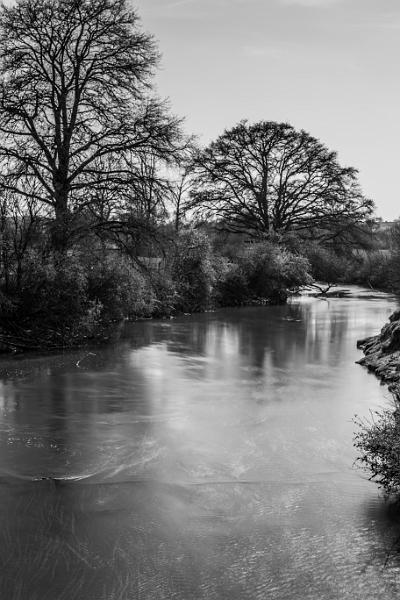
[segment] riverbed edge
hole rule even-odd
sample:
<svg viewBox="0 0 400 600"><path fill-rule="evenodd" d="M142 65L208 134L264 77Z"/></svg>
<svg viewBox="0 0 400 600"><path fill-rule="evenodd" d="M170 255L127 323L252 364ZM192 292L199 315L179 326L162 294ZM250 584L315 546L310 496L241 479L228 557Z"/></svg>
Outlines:
<svg viewBox="0 0 400 600"><path fill-rule="evenodd" d="M357 341L357 347L363 351L364 356L356 362L375 374L383 383L388 385L389 390L399 402L400 400L400 308L390 315L389 322L384 325L379 334L362 339Z"/></svg>

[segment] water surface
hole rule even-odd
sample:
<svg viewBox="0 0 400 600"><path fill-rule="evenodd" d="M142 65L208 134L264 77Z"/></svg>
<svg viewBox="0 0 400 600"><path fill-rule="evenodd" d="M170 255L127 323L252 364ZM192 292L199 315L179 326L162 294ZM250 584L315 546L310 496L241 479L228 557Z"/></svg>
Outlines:
<svg viewBox="0 0 400 600"><path fill-rule="evenodd" d="M394 599L400 594L400 564L393 545L400 532L397 520L388 513L375 485L353 467L352 418L389 403L389 395L377 380L354 362L360 357L355 340L377 332L397 304L394 298L379 294L373 297L353 287L352 298L294 298L288 306L221 310L215 313L128 325L124 340L110 348L1 362L0 388L0 600L112 600L271 599L275 600Z"/></svg>

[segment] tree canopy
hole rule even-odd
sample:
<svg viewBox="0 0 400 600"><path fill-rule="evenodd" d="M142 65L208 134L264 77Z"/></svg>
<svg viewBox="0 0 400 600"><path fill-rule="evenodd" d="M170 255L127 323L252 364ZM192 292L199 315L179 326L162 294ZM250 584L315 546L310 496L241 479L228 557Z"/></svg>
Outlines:
<svg viewBox="0 0 400 600"><path fill-rule="evenodd" d="M24 197L34 198L41 204L51 207L55 218L55 243L64 247L72 235L79 215L94 204L106 187L114 202L122 202L119 191L131 190L131 197L142 184L144 158L169 161L176 155L181 139L179 121L170 115L167 105L151 95L151 79L158 60L158 54L153 38L141 30L136 13L130 9L126 0L18 0L15 6L0 8L0 162L3 188Z"/></svg>
<svg viewBox="0 0 400 600"><path fill-rule="evenodd" d="M328 230L332 228L345 227L364 221L372 214L373 203L364 197L357 182L357 172L354 168L342 167L338 162L336 153L330 151L318 140L303 130L297 131L290 124L264 121L251 125L246 120L226 131L205 149L198 152L194 162L194 182L190 207L202 218L212 218L218 226L234 232L243 232L255 236L272 232Z"/></svg>

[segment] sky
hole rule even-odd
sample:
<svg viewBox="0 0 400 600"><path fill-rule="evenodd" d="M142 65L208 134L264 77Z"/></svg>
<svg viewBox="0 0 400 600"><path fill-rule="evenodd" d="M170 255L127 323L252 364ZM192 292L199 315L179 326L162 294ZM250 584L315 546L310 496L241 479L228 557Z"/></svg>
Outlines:
<svg viewBox="0 0 400 600"><path fill-rule="evenodd" d="M400 217L400 194L398 187L400 168L400 0L134 0L133 4L142 20L142 27L157 38L162 56L161 65L155 79L159 95L170 98L173 113L186 118L185 131L198 135L201 144L206 144L242 119L252 122L267 120L288 122L298 129L304 129L319 139L331 150L337 150L340 164L357 168L363 192L375 201L378 216L388 221Z"/></svg>

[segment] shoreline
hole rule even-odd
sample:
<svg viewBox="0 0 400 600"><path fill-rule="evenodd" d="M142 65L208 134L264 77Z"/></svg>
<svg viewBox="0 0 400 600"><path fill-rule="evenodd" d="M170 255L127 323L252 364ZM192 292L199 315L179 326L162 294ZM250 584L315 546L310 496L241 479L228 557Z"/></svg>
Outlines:
<svg viewBox="0 0 400 600"><path fill-rule="evenodd" d="M400 308L389 317L389 322L384 325L379 334L362 339L357 341L357 347L363 351L364 356L360 359L355 362L367 368L369 372L374 373L380 380L382 384L387 384L390 392L395 396L396 400L400 401Z"/></svg>
<svg viewBox="0 0 400 600"><path fill-rule="evenodd" d="M378 298L389 293L378 290L372 290L356 284L336 284L327 293L321 290L320 285L306 286L299 290L286 290L285 297L276 302L276 298L267 298L255 297L244 303L236 305L211 305L206 309L187 313L179 311L162 311L148 315L137 315L117 321L107 321L98 323L98 328L95 335L73 336L62 343L55 343L54 339L41 338L37 335L32 336L32 331L19 331L20 335L12 335L0 328L0 360L10 358L29 356L39 356L43 354L54 354L92 349L109 345L118 340L121 328L126 323L172 320L184 316L214 312L228 308L263 307L287 304L290 298L298 296L314 297L324 300L356 297L360 299L374 297ZM387 367L388 360L378 359L381 342L381 334L357 341L357 347L363 350L366 356L356 362L375 372L385 382L392 381L391 375L393 370L391 366ZM399 382L399 398L400 398L400 332L399 335L398 353L394 361L399 367L395 380ZM398 309L398 318L400 331L400 309ZM47 333L45 329L40 333Z"/></svg>
<svg viewBox="0 0 400 600"><path fill-rule="evenodd" d="M31 330L20 330L19 334L12 334L0 328L0 357L21 356L28 354L53 353L86 349L111 344L117 336L115 328L119 329L126 323L131 323L153 321L173 320L180 317L217 311L226 308L261 307L287 304L288 298L298 293L287 290L279 299L273 297L267 298L255 297L242 304L234 305L210 305L207 309L191 311L187 313L177 310L171 311L167 310L156 312L147 316L139 314L119 321L104 321L97 324L96 332L92 335L81 336L77 335L65 339L63 343L55 343L54 338L38 337L38 332L32 336ZM40 332L44 337L48 332L44 327Z"/></svg>

